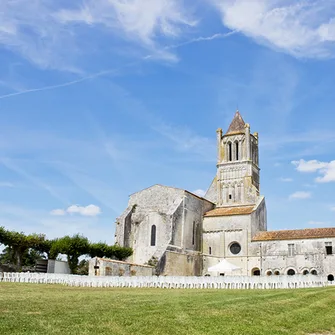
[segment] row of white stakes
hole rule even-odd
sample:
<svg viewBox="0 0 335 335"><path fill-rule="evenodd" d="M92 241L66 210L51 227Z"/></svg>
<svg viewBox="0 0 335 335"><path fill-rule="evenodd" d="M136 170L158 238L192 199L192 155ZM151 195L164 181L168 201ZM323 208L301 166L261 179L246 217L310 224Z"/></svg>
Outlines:
<svg viewBox="0 0 335 335"><path fill-rule="evenodd" d="M322 287L334 284L329 282L324 277L312 275L306 275L266 277L227 276L221 277L164 276L140 277L130 277L108 276L103 277L95 276L85 276L62 274L30 273L0 273L0 281L6 282L25 283L52 284L60 284L69 286L88 287L117 287L140 288L169 288L180 289L190 288L207 289L264 289L297 288Z"/></svg>

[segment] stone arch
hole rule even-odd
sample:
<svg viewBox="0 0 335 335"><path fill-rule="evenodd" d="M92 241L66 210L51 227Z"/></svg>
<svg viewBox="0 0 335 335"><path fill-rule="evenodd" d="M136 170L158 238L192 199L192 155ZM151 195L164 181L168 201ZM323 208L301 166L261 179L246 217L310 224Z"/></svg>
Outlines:
<svg viewBox="0 0 335 335"><path fill-rule="evenodd" d="M252 269L251 272L252 276L260 276L260 269L257 267L256 267Z"/></svg>
<svg viewBox="0 0 335 335"><path fill-rule="evenodd" d="M292 267L291 267L287 269L286 272L287 275L292 276L296 274L297 273L296 269L295 269Z"/></svg>

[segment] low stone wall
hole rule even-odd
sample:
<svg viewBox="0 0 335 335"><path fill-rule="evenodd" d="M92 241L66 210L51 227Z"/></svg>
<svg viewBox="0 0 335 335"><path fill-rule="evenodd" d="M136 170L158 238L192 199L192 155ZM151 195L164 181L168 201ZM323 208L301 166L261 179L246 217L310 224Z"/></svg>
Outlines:
<svg viewBox="0 0 335 335"><path fill-rule="evenodd" d="M96 257L89 260L89 276L132 276L152 276L154 268L150 266L145 265L141 265L120 261L101 258Z"/></svg>

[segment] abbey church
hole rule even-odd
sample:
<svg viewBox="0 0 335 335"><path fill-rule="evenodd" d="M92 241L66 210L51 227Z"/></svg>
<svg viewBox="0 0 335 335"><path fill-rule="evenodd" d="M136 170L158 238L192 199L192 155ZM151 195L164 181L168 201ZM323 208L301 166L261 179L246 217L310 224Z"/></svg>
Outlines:
<svg viewBox="0 0 335 335"><path fill-rule="evenodd" d="M200 197L186 190L160 185L155 185L131 195L126 209L116 222L116 242L121 246L133 248L134 252L128 261L138 264L147 264L155 266L156 274L179 276L224 275L229 273L211 272L207 270L224 259L241 268L233 275L277 275L316 274L327 276L329 280L334 280L335 264L333 249L335 242L335 228L327 228L292 230L267 231L267 216L265 198L260 193L259 142L258 133L251 133L249 124L245 122L237 110L227 132L217 129L217 172L205 196Z"/></svg>

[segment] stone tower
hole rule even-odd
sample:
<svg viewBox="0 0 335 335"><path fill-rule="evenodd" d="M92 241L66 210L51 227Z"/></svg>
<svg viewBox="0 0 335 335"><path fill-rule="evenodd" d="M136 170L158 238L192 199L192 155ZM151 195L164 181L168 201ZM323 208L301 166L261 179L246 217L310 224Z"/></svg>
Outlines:
<svg viewBox="0 0 335 335"><path fill-rule="evenodd" d="M233 119L226 133L223 135L222 129L217 129L217 164L216 187L217 191L216 200L217 207L255 204L259 196L259 170L258 137L258 133L251 134L249 124L245 123L239 112L237 110Z"/></svg>

